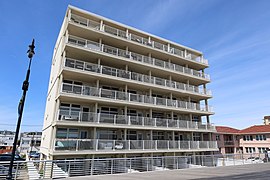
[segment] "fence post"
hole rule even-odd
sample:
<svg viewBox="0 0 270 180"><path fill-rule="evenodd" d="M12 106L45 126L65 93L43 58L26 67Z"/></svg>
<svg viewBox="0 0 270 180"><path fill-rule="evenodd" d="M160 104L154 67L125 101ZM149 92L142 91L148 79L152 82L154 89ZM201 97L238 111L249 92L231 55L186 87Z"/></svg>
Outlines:
<svg viewBox="0 0 270 180"><path fill-rule="evenodd" d="M111 159L111 174L113 174L113 159Z"/></svg>
<svg viewBox="0 0 270 180"><path fill-rule="evenodd" d="M147 163L147 173L148 171L148 158L146 159Z"/></svg>
<svg viewBox="0 0 270 180"><path fill-rule="evenodd" d="M70 177L70 164L71 164L69 159L68 172L68 177Z"/></svg>
<svg viewBox="0 0 270 180"><path fill-rule="evenodd" d="M130 157L130 166L129 170L131 173L132 165L132 159Z"/></svg>
<svg viewBox="0 0 270 180"><path fill-rule="evenodd" d="M18 172L19 166L18 168L19 164L18 162L16 166L16 167L15 180L17 179Z"/></svg>

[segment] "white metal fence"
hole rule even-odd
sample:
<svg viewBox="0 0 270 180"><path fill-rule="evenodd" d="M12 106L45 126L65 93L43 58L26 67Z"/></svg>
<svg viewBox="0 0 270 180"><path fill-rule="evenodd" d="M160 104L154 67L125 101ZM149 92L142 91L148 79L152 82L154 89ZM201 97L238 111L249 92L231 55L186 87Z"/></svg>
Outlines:
<svg viewBox="0 0 270 180"><path fill-rule="evenodd" d="M14 163L13 174L14 179L40 179L63 178L75 176L85 176L107 174L127 173L151 171L169 170L190 168L207 167L228 166L249 164L264 163L268 163L269 161L268 155L263 153L259 154L238 154L216 155L204 155L182 156L145 157L125 158L90 159L65 160L43 161L29 161L19 162L17 161ZM0 179L5 179L9 162L0 162Z"/></svg>

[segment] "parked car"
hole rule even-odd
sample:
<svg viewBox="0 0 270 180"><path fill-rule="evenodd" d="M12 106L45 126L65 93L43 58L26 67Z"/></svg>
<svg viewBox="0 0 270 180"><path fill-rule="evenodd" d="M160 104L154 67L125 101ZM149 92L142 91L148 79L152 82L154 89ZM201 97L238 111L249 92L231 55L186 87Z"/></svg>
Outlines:
<svg viewBox="0 0 270 180"><path fill-rule="evenodd" d="M0 154L0 161L10 161L11 160L11 156L13 155L10 154ZM27 160L18 155L15 155L14 160L17 161L24 161Z"/></svg>
<svg viewBox="0 0 270 180"><path fill-rule="evenodd" d="M245 161L252 163L263 163L263 160L258 157L250 157Z"/></svg>
<svg viewBox="0 0 270 180"><path fill-rule="evenodd" d="M29 156L31 158L37 159L40 158L40 153L36 152L34 153L30 153Z"/></svg>

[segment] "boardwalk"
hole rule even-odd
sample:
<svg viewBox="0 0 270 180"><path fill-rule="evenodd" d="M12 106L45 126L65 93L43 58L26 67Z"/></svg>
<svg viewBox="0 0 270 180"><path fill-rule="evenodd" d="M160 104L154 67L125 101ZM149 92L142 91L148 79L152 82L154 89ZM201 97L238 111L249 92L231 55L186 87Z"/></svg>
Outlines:
<svg viewBox="0 0 270 180"><path fill-rule="evenodd" d="M133 173L126 174L104 175L95 176L77 177L67 178L71 180L73 179L80 180L140 180L138 179L147 180L192 180L190 179L197 180L195 179L206 180L212 179L217 180L228 180L232 179L237 180L270 180L270 163L266 163L262 164L258 164L242 165L237 166L215 167L211 167L191 169L174 170L164 171Z"/></svg>

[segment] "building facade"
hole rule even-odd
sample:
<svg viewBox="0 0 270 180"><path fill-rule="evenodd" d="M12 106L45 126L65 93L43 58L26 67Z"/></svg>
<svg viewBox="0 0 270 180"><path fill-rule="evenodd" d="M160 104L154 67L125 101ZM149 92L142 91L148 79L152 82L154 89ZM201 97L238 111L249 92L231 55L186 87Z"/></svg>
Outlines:
<svg viewBox="0 0 270 180"><path fill-rule="evenodd" d="M229 127L223 126L216 126L217 133L213 133L213 137L212 138L213 140L217 140L219 150L220 151L215 153L226 154L231 154L229 153L239 154L250 155L250 153L264 153L270 149L270 126L269 124L267 125L255 125L241 130Z"/></svg>
<svg viewBox="0 0 270 180"><path fill-rule="evenodd" d="M264 153L270 149L270 125L256 125L249 127L240 131L241 135L239 140L239 144L242 150L243 154L256 153Z"/></svg>
<svg viewBox="0 0 270 180"><path fill-rule="evenodd" d="M216 140L218 145L219 151L214 153L218 154L232 154L241 153L242 151L239 145L240 133L239 135L240 130L234 128L223 126L216 126L216 128L217 132L213 134L213 140Z"/></svg>
<svg viewBox="0 0 270 180"><path fill-rule="evenodd" d="M25 153L35 152L39 152L40 148L41 140L41 132L23 132L25 133L21 133L20 140L20 145L19 149L20 153L27 154Z"/></svg>
<svg viewBox="0 0 270 180"><path fill-rule="evenodd" d="M216 141L211 141L212 133L217 131L210 121L210 115L214 114L207 101L212 98L211 91L205 87L210 81L209 75L205 73L205 69L209 67L208 62L200 52L156 36L74 7L69 5L55 47L53 55L44 121L41 146L42 159L90 158L119 157L162 156L204 154L210 154L214 151L218 150Z"/></svg>
<svg viewBox="0 0 270 180"><path fill-rule="evenodd" d="M13 144L15 136L15 132L11 131L3 130L5 131L0 131L0 154L5 153L11 152L13 147Z"/></svg>

